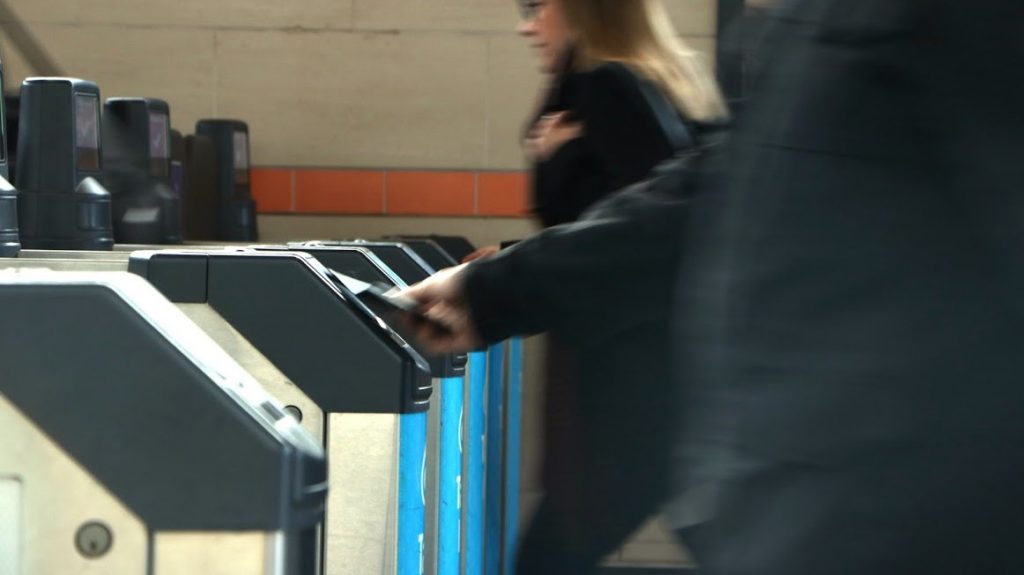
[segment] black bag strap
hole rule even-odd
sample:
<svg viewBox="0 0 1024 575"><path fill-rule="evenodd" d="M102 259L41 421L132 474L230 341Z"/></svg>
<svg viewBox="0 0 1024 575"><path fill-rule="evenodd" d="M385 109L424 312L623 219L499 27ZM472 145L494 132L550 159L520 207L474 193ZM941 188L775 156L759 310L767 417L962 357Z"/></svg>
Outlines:
<svg viewBox="0 0 1024 575"><path fill-rule="evenodd" d="M667 96L650 81L640 81L641 91L654 115L655 119L673 150L677 152L698 145L696 135L689 129L676 108L670 102Z"/></svg>

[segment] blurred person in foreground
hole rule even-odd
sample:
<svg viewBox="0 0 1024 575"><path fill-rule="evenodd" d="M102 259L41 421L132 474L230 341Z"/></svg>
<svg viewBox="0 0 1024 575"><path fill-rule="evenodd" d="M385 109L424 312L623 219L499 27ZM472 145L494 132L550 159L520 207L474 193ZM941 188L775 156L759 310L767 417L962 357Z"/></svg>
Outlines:
<svg viewBox="0 0 1024 575"><path fill-rule="evenodd" d="M633 209L602 212L600 206L576 224L550 229L492 259L445 272L409 290L427 312L457 329L452 337L421 327L419 336L437 349L461 348L496 336L581 325L615 335L615 323L659 313L675 316L676 340L664 351L675 358L684 415L678 445L677 498L669 508L676 527L702 525L698 557L705 573L734 575L1018 573L1024 558L1018 539L1024 530L1024 353L1024 117L1019 108L1024 99L1024 3L1012 0L796 0L780 5L764 42L765 56L756 91L722 156L723 180L710 182L678 166L677 201L627 191L606 201L631 203ZM633 246L583 260L552 261L552 252L565 256L616 237ZM693 231L666 245L681 221ZM681 199L700 189L691 208Z"/></svg>
<svg viewBox="0 0 1024 575"><path fill-rule="evenodd" d="M523 146L532 168L533 213L544 227L575 221L586 208L611 193L645 178L657 164L697 145L700 125L721 122L728 113L711 73L702 65L701 56L680 41L660 0L521 0L522 18L518 31L532 45L549 80L528 123ZM631 343L583 337L578 332L554 330L547 339L544 361L544 449L541 479L544 495L519 544L518 569L524 573L566 573L594 563L623 543L666 498L672 410L650 411L669 400L670 380L663 348L668 319L637 323L622 330ZM646 384L625 390L620 386L639 369L647 372ZM605 420L608 409L618 404L620 428L609 427ZM485 249L469 256L474 259L496 250ZM595 257L595 253L580 253L573 258Z"/></svg>

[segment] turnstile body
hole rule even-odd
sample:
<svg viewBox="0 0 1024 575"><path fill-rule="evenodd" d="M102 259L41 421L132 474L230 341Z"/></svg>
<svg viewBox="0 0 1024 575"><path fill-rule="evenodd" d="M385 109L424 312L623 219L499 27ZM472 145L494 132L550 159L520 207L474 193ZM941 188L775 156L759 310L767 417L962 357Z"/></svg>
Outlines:
<svg viewBox="0 0 1024 575"><path fill-rule="evenodd" d="M422 479L427 399L431 392L427 367L420 358L355 299L344 295L314 259L296 254L260 254L220 251L170 250L137 254L132 269L150 280L206 329L220 322L218 344L234 349L251 348L246 363L257 363L270 391L319 438L326 441L331 483L345 488L331 490L323 536L324 573L419 573L423 519ZM22 256L60 258L64 260L22 260L18 263L83 268L127 269L129 252L26 252Z"/></svg>
<svg viewBox="0 0 1024 575"><path fill-rule="evenodd" d="M207 135L186 135L183 140L182 161L182 200L183 236L188 241L216 241L219 236L219 228L220 198L218 190L219 177L218 168L218 151L213 141Z"/></svg>
<svg viewBox="0 0 1024 575"><path fill-rule="evenodd" d="M18 215L22 246L34 249L78 249L109 250L113 243L110 194L97 180L102 177L99 88L93 83L71 78L29 78L22 85L20 100L19 140L17 161Z"/></svg>
<svg viewBox="0 0 1024 575"><path fill-rule="evenodd" d="M431 392L428 368L422 358L339 283L313 258L302 254L235 251L166 251L133 254L130 268L153 283L174 301L203 301L223 316L307 394L324 413L330 483L339 487L329 492L323 542L324 573L417 575L423 562L424 514L423 473L426 454L426 412Z"/></svg>
<svg viewBox="0 0 1024 575"><path fill-rule="evenodd" d="M467 397L467 430L466 453L467 477L478 473L485 477L486 488L479 482L469 481L464 516L466 536L464 571L467 575L482 573L489 575L510 574L514 572L519 522L519 493L520 485L523 343L521 338L512 338L508 341L495 344L488 349L469 353ZM475 249L465 238L450 236L399 236L394 239L403 242L436 270L454 266ZM481 452L485 444L487 451L485 458ZM487 437L489 441L479 441L479 437Z"/></svg>
<svg viewBox="0 0 1024 575"><path fill-rule="evenodd" d="M197 122L195 132L197 136L206 136L211 140L216 151L217 195L217 240L245 242L258 240L256 205L251 196L250 181L249 131L246 123L238 120L216 119L205 119Z"/></svg>
<svg viewBox="0 0 1024 575"><path fill-rule="evenodd" d="M316 404L238 331L206 303L177 303L177 307L233 359L255 378L268 393L283 404L286 412L294 416L309 433L320 441L324 434L325 426L323 414ZM17 269L45 268L57 271L128 271L129 252L103 252L48 250L23 250L18 259L0 262L0 268Z"/></svg>
<svg viewBox="0 0 1024 575"><path fill-rule="evenodd" d="M112 98L105 101L102 123L104 184L112 196L112 213L115 239L117 243L140 244L177 244L182 242L181 209L181 197L171 186L170 108L165 101L151 98Z"/></svg>
<svg viewBox="0 0 1024 575"><path fill-rule="evenodd" d="M441 575L460 574L466 545L463 516L465 512L464 492L472 480L466 474L464 441L466 354L430 358L434 387L438 391L432 399L428 435L428 492L437 495L427 500L427 528L425 573ZM365 281L376 281L403 287L428 277L432 271L428 264L404 244L392 242L342 242L289 244L288 249L300 250L312 255L328 267ZM383 315L387 317L385 310L378 310Z"/></svg>
<svg viewBox="0 0 1024 575"><path fill-rule="evenodd" d="M185 316L143 280L123 273L77 273L0 269L0 426L5 432L0 447L0 507L5 511L0 536L5 562L19 573L189 575L194 573L312 575L318 571L307 550L322 516L326 485L323 450L249 375Z"/></svg>

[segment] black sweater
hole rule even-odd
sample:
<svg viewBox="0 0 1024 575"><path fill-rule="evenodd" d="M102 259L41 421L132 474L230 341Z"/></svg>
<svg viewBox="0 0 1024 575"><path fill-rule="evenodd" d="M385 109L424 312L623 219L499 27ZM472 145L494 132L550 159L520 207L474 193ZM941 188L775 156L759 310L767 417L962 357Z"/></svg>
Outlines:
<svg viewBox="0 0 1024 575"><path fill-rule="evenodd" d="M567 112L570 121L583 123L583 133L580 138L567 142L548 159L534 165L533 211L545 227L576 221L584 210L607 195L645 178L654 166L673 155L676 150L694 145L686 125L666 97L647 80L643 79L623 64L608 62L590 70L569 72L563 75L540 113Z"/></svg>

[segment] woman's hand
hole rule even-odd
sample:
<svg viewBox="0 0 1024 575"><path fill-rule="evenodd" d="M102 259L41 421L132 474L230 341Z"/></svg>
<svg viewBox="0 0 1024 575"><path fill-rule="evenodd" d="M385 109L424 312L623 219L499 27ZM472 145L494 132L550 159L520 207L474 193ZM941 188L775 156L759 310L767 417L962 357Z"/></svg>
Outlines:
<svg viewBox="0 0 1024 575"><path fill-rule="evenodd" d="M524 148L529 159L534 162L544 161L548 159L567 142L580 137L583 131L582 123L573 123L566 120L567 112L558 112L542 116L530 131L524 143Z"/></svg>
<svg viewBox="0 0 1024 575"><path fill-rule="evenodd" d="M492 245L482 247L474 251L463 258L461 263L467 263L494 255L500 251L500 247Z"/></svg>

